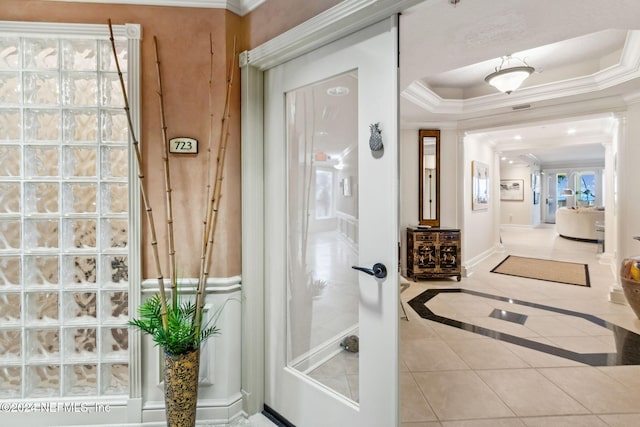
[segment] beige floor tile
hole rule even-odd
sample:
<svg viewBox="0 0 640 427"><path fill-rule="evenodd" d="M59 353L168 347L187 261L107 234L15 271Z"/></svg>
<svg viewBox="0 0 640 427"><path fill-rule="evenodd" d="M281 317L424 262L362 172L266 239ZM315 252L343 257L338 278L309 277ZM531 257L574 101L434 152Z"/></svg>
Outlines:
<svg viewBox="0 0 640 427"><path fill-rule="evenodd" d="M472 371L450 371L448 372L422 372L413 374L414 378L439 420L455 420L488 418L515 417L513 413L483 381Z"/></svg>
<svg viewBox="0 0 640 427"><path fill-rule="evenodd" d="M523 418L522 420L527 427L607 427L607 425L595 415L579 415L577 416L559 416L545 417Z"/></svg>
<svg viewBox="0 0 640 427"><path fill-rule="evenodd" d="M467 331L451 326L435 322L431 322L431 325L441 339L448 342L449 341L467 340L469 339L478 340L481 339L488 340L492 339L482 335Z"/></svg>
<svg viewBox="0 0 640 427"><path fill-rule="evenodd" d="M566 368L543 368L538 371L593 413L597 414L608 413L632 413L637 412L639 407L637 395L633 394L631 389L607 375L595 367L570 367Z"/></svg>
<svg viewBox="0 0 640 427"><path fill-rule="evenodd" d="M640 366L615 366L599 367L598 369L609 377L613 378L631 389L636 396L640 396ZM638 411L640 413L640 407Z"/></svg>
<svg viewBox="0 0 640 427"><path fill-rule="evenodd" d="M442 425L441 423L437 422L410 422L404 423L405 422L401 423L401 427L441 427Z"/></svg>
<svg viewBox="0 0 640 427"><path fill-rule="evenodd" d="M355 374L350 374L346 376L349 387L351 399L356 402L359 402L359 375Z"/></svg>
<svg viewBox="0 0 640 427"><path fill-rule="evenodd" d="M525 427L525 425L520 419L516 418L502 418L498 419L469 420L455 421L442 421L442 427Z"/></svg>
<svg viewBox="0 0 640 427"><path fill-rule="evenodd" d="M531 366L536 368L543 367L556 367L579 366L585 366L582 363L570 360L518 345L506 343L504 344L508 348ZM527 338L535 341L544 343L549 345L553 345L550 341L545 338L537 339Z"/></svg>
<svg viewBox="0 0 640 427"><path fill-rule="evenodd" d="M472 369L493 369L522 368L531 366L506 347L501 341L495 340L467 340L463 341L451 341L446 344Z"/></svg>
<svg viewBox="0 0 640 427"><path fill-rule="evenodd" d="M353 400L351 390L348 383L347 376L342 375L340 376L333 376L329 377L325 376L312 376L315 380L328 387L340 394L348 398Z"/></svg>
<svg viewBox="0 0 640 427"><path fill-rule="evenodd" d="M548 339L557 346L574 352L583 354L596 353L615 353L616 351L615 344L608 340L593 336L548 336Z"/></svg>
<svg viewBox="0 0 640 427"><path fill-rule="evenodd" d="M578 414L589 414L587 410L558 387L534 369L512 369L508 370L492 370L476 371L480 377L508 406L517 416L561 415Z"/></svg>
<svg viewBox="0 0 640 427"><path fill-rule="evenodd" d="M400 338L402 342L415 339L434 338L439 338L432 326L425 319L419 318L417 319L412 319L409 321L403 321L399 322L400 334Z"/></svg>
<svg viewBox="0 0 640 427"><path fill-rule="evenodd" d="M410 372L400 374L401 400L401 422L413 422L436 421L437 419L434 413L428 404Z"/></svg>
<svg viewBox="0 0 640 427"><path fill-rule="evenodd" d="M451 350L444 341L435 339L424 339L422 340L414 340L401 343L402 358L411 372L435 371L452 370L465 370L469 368L460 357Z"/></svg>
<svg viewBox="0 0 640 427"><path fill-rule="evenodd" d="M342 354L347 352L344 351L339 353L316 368L308 374L312 377L328 377L347 374L347 372Z"/></svg>
<svg viewBox="0 0 640 427"><path fill-rule="evenodd" d="M493 303L495 308L508 311L526 315L531 317L536 316L550 316L550 311L539 308L532 307L521 304L515 302L511 303L504 301L493 300ZM494 290L493 292L497 292L499 296L499 292Z"/></svg>
<svg viewBox="0 0 640 427"><path fill-rule="evenodd" d="M605 422L607 426L612 427L635 427L640 426L640 412L635 414L620 414L602 415L598 416Z"/></svg>
<svg viewBox="0 0 640 427"><path fill-rule="evenodd" d="M480 316L488 316L494 308L490 299L482 298L481 297L464 294L449 294L449 296L454 295L454 298L446 301L446 303L452 311L453 310L459 317ZM439 312L435 308L432 309L432 301L437 300L438 296L427 304L427 307L431 309L435 314L446 316L448 314Z"/></svg>
<svg viewBox="0 0 640 427"><path fill-rule="evenodd" d="M572 337L585 336L587 334L581 330L572 326L567 322L567 318L572 316L549 315L547 312L547 315L540 316L536 315L529 316L526 321L525 326L542 336L549 337L557 336ZM610 332L603 328L601 334L605 332Z"/></svg>
<svg viewBox="0 0 640 427"><path fill-rule="evenodd" d="M339 355L341 356L344 369L347 374L357 374L359 371L359 353L354 353L346 351L342 351Z"/></svg>

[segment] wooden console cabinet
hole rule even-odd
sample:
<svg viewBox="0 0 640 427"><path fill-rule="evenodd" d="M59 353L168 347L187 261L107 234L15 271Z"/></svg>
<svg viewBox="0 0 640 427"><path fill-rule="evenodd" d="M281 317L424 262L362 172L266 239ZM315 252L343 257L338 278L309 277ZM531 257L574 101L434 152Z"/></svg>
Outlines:
<svg viewBox="0 0 640 427"><path fill-rule="evenodd" d="M407 275L414 280L433 278L451 277L455 276L459 282L461 278L461 242L459 229L439 228L407 228L406 252L407 256Z"/></svg>

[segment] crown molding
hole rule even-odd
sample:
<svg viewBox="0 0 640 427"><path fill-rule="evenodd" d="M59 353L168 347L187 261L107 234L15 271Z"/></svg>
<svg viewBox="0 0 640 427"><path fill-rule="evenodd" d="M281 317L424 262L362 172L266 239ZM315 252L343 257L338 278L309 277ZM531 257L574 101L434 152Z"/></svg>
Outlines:
<svg viewBox="0 0 640 427"><path fill-rule="evenodd" d="M64 34L67 36L91 37L107 39L109 36L108 32L105 32L106 24L66 24L42 22L12 21L0 21L0 32L6 33L23 34L34 34L38 35L49 34ZM128 23L121 25L114 25L113 30L114 36L135 40L141 40L142 36L142 27L138 24L133 24Z"/></svg>
<svg viewBox="0 0 640 427"><path fill-rule="evenodd" d="M636 92L625 94L623 97L623 99L627 105L630 105L640 103L640 91L636 91Z"/></svg>
<svg viewBox="0 0 640 427"><path fill-rule="evenodd" d="M259 6L266 2L268 0L237 0L238 4L239 2L240 15L243 16L247 14L255 9Z"/></svg>
<svg viewBox="0 0 640 427"><path fill-rule="evenodd" d="M509 95L497 93L466 99L449 99L440 97L421 81L414 81L401 93L402 97L429 112L441 114L456 114L475 113L493 109L508 108L519 105L583 94L610 88L640 77L640 31L628 31L627 37L619 63L593 74L555 82L522 88ZM636 97L627 97L631 100Z"/></svg>
<svg viewBox="0 0 640 427"><path fill-rule="evenodd" d="M423 0L343 0L343 1L286 32L249 51L243 52L240 57L240 66L250 65L261 70L265 70L275 66L353 33L369 25L374 24L418 3Z"/></svg>
<svg viewBox="0 0 640 427"><path fill-rule="evenodd" d="M267 0L45 0L49 1L76 2L89 3L98 3L121 4L138 5L159 6L180 7L203 8L216 8L225 9L237 14L243 16L252 11Z"/></svg>

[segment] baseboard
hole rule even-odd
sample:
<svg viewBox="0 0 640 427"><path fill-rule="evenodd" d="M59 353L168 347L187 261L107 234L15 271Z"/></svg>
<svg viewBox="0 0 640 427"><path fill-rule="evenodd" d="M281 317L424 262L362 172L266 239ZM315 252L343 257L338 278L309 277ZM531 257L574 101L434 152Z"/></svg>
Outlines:
<svg viewBox="0 0 640 427"><path fill-rule="evenodd" d="M462 266L463 277L470 277L473 273L473 269L479 265L482 262L494 254L504 252L504 249L502 245L496 245L491 248L487 250L473 258L464 262Z"/></svg>
<svg viewBox="0 0 640 427"><path fill-rule="evenodd" d="M609 297L609 301L613 303L625 305L627 305L626 297L624 295L623 289L616 285L615 285L610 288Z"/></svg>
<svg viewBox="0 0 640 427"><path fill-rule="evenodd" d="M538 227L538 225L530 224L514 224L510 223L512 224L500 224L500 227L503 228L519 228L534 229Z"/></svg>

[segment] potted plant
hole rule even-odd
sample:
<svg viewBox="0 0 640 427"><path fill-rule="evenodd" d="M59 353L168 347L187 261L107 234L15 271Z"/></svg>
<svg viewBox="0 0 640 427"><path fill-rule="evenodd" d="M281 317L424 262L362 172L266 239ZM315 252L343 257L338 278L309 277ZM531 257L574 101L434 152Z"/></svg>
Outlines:
<svg viewBox="0 0 640 427"><path fill-rule="evenodd" d="M155 223L143 173L138 173L141 196L148 223L158 286L158 293L145 301L138 309L139 316L129 321L131 326L151 336L154 343L164 351L164 382L167 425L172 427L195 426L200 352L201 345L209 338L219 333L215 323L220 309L206 322L203 318L204 297L220 204L226 149L229 135L230 95L234 74L235 40L232 57L227 73L226 95L216 159L215 174L211 174L205 186L207 205L204 221L200 262L200 269L196 290L183 290L178 287L176 269L176 255L174 247L172 190L169 163L169 141L167 137L157 38L154 42L162 130L164 178L165 182L170 292L166 292L157 244ZM130 135L139 171L142 171L142 158L138 140L134 133L126 89L117 54L111 21L109 20L110 39L115 63L123 94ZM212 151L213 115L210 110L209 136L207 170L212 171ZM209 105L212 105L213 54L213 43L210 37L210 54Z"/></svg>

